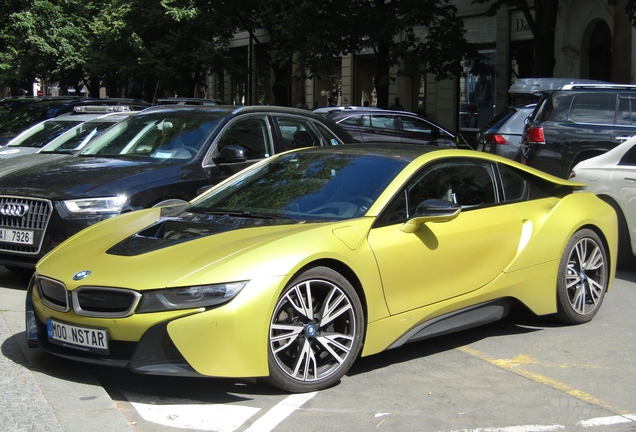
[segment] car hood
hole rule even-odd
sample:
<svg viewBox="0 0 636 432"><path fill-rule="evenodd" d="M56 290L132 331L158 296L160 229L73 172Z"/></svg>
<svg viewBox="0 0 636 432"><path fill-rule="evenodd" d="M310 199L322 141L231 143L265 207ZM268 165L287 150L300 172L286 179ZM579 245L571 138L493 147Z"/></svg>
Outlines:
<svg viewBox="0 0 636 432"><path fill-rule="evenodd" d="M118 216L90 227L60 245L38 263L36 273L63 281L69 289L84 285L131 287L140 290L248 280L256 278L279 277L293 271L300 263L325 257L339 258L346 263L350 255L360 248L374 218L361 218L339 222L317 222L309 223L279 219L263 219L187 214L177 217L161 217L162 209L152 208ZM80 282L73 281L72 276L81 271L90 271L90 277Z"/></svg>
<svg viewBox="0 0 636 432"><path fill-rule="evenodd" d="M48 164L54 161L67 158L71 156L58 154L29 154L25 155L20 155L16 157L5 160L0 160L0 179L12 173L18 172L36 166Z"/></svg>
<svg viewBox="0 0 636 432"><path fill-rule="evenodd" d="M10 159L13 158L24 155L36 153L40 149L33 147L15 147L7 146L0 149L0 160Z"/></svg>
<svg viewBox="0 0 636 432"><path fill-rule="evenodd" d="M167 181L179 176L183 162L136 160L113 158L81 157L66 156L46 163L40 163L29 166L27 162L22 169L11 171L2 176L0 184L0 194L8 195L29 196L47 199L64 199L105 196L127 193L132 193L138 188L158 180Z"/></svg>

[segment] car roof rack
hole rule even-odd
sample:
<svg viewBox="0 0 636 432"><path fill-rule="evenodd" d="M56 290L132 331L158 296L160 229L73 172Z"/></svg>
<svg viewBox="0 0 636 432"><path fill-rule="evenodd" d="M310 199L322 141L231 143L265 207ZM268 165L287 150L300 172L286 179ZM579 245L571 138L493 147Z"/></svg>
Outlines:
<svg viewBox="0 0 636 432"><path fill-rule="evenodd" d="M79 114L90 114L94 113L96 114L117 112L134 111L130 106L122 105L113 105L115 106L107 105L86 105L84 106L77 106L73 108L73 112Z"/></svg>
<svg viewBox="0 0 636 432"><path fill-rule="evenodd" d="M611 85L611 83L603 81L585 79L567 78L519 78L509 87L509 93L513 95L528 95L541 96L542 93L555 90L560 89L568 85Z"/></svg>
<svg viewBox="0 0 636 432"><path fill-rule="evenodd" d="M612 83L604 84L594 84L579 83L575 84L568 84L561 87L561 90L586 89L601 89L624 90L636 90L636 85L624 84L610 84Z"/></svg>

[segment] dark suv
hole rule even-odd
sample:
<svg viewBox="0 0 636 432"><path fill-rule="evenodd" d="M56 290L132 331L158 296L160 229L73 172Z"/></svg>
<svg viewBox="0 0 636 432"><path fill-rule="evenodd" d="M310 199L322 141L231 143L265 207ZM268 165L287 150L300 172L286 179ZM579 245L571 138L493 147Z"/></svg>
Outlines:
<svg viewBox="0 0 636 432"><path fill-rule="evenodd" d="M523 161L529 165L562 178L567 178L571 169L579 162L606 152L636 134L636 85L600 84L567 84L555 90L544 93L528 121L522 140Z"/></svg>

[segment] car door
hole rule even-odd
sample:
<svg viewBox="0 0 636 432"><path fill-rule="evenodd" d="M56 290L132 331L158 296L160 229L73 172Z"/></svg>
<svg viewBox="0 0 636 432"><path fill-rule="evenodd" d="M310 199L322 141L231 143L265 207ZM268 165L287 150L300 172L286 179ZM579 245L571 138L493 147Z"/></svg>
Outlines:
<svg viewBox="0 0 636 432"><path fill-rule="evenodd" d="M272 134L270 124L266 115L249 115L240 117L232 121L221 131L212 145L212 151L207 155L205 163L210 179L213 183L218 180L238 172L262 159L272 156L274 152ZM218 157L224 148L232 148L235 152L235 157L228 159Z"/></svg>
<svg viewBox="0 0 636 432"><path fill-rule="evenodd" d="M636 135L636 97L630 97L630 95L618 95L618 101L614 129L612 133L612 144L617 145Z"/></svg>
<svg viewBox="0 0 636 432"><path fill-rule="evenodd" d="M370 245L375 255L383 284L386 299L391 315L439 302L471 292L484 286L501 274L515 256L521 235L522 223L518 214L507 205L498 203L495 168L491 162L454 158L424 166L420 171L402 190L382 213L368 237ZM455 219L447 222L427 223L414 233L403 232L400 228L415 212L417 205L427 199L441 199L461 205L461 214Z"/></svg>
<svg viewBox="0 0 636 432"><path fill-rule="evenodd" d="M402 131L402 142L410 144L429 144L452 148L457 147L456 142L454 137L439 127L423 119L410 116L401 116L399 118Z"/></svg>
<svg viewBox="0 0 636 432"><path fill-rule="evenodd" d="M632 250L635 250L634 243L636 243L636 143L626 152L612 172L611 179L612 192L618 197L626 219L632 243Z"/></svg>

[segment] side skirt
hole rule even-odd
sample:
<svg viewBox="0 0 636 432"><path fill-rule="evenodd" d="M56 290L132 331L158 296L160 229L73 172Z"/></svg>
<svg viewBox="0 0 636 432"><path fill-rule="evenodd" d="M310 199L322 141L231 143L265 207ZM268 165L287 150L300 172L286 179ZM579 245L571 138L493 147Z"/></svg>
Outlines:
<svg viewBox="0 0 636 432"><path fill-rule="evenodd" d="M510 299L499 299L452 312L435 318L431 320L421 323L410 330L388 347L388 349L396 348L406 343L417 341L458 331L490 323L501 319L508 314L513 304L514 300Z"/></svg>

